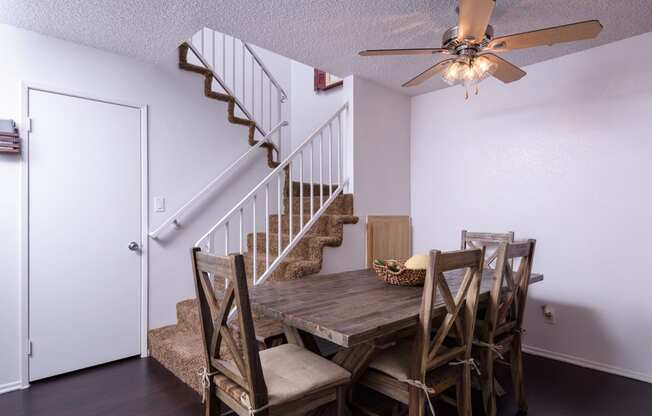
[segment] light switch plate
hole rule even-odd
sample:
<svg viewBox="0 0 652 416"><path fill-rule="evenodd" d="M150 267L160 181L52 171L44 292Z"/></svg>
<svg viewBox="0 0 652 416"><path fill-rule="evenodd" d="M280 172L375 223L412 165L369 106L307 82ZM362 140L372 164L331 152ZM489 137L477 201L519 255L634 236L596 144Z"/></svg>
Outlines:
<svg viewBox="0 0 652 416"><path fill-rule="evenodd" d="M155 196L154 201L155 212L165 212L166 208L165 199L164 197L156 197Z"/></svg>

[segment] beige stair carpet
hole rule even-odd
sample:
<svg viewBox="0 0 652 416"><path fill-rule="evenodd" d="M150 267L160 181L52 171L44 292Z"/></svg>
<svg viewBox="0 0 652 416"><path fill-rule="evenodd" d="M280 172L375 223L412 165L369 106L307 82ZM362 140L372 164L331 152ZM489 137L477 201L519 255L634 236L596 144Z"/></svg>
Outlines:
<svg viewBox="0 0 652 416"><path fill-rule="evenodd" d="M149 334L149 345L151 356L191 387L200 393L201 387L197 373L204 367L203 351L201 344L198 310L195 299L189 299L177 303L177 324L151 330ZM344 225L357 223L358 218L353 215L353 196L349 194L339 195L272 274L268 281L274 281L296 279L320 272L322 264L324 247L339 247L342 242ZM279 225L279 214L270 215L270 263L278 254L278 236L280 231L283 247L287 245L289 238L289 198L284 198L284 211L280 216L280 229ZM266 241L264 233L247 235L247 251L245 255L247 275L252 277L253 265L253 242L256 237L256 262L258 275L265 269L265 259ZM256 336L261 341L279 333L280 327L277 322L255 316ZM300 212L301 205L298 184L293 188L292 207L292 228L295 236L300 226ZM310 212L310 196L303 198L304 223L308 221ZM216 276L215 285L219 298L223 280ZM312 209L316 211L319 207L319 197L314 197ZM309 195L309 190L304 189L304 195ZM324 194L324 200L328 199L328 194ZM249 278L250 286L253 281Z"/></svg>

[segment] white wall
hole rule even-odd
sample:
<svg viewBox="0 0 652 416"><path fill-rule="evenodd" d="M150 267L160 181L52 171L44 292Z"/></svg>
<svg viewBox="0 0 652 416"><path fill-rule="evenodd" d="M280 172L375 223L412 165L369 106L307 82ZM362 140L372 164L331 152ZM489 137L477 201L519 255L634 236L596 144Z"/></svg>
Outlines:
<svg viewBox="0 0 652 416"><path fill-rule="evenodd" d="M291 85L294 87L291 92L291 116L292 124L290 128L294 147L300 144L317 128L332 115L347 101L348 97L345 81L345 87L319 92L314 92L314 68L299 62L291 61Z"/></svg>
<svg viewBox="0 0 652 416"><path fill-rule="evenodd" d="M357 225L345 225L343 245L335 251L325 250L323 274L346 270L366 268L366 216L371 215L409 215L410 211L410 98L388 89L374 82L358 77L350 77L345 80L345 88L347 82L352 83L351 116L353 135L352 154L352 173L354 200L354 214L361 219Z"/></svg>
<svg viewBox="0 0 652 416"><path fill-rule="evenodd" d="M415 251L458 248L460 230L493 231L515 230L517 238L537 238L534 271L545 273L545 281L532 287L528 308L526 345L534 352L652 382L652 361L648 358L652 341L652 267L646 238L652 231L650 184L652 180L652 134L649 121L652 114L652 53L648 46L652 39L651 33L530 66L524 79L508 86L489 79L481 84L480 95L465 101L459 86L412 98L412 209ZM541 305L551 304L558 313L557 325L543 324Z"/></svg>
<svg viewBox="0 0 652 416"><path fill-rule="evenodd" d="M43 36L0 24L0 50L7 59L0 60L0 118L11 118L19 121L21 113L21 81L33 82L108 98L149 105L150 209L153 196L167 197L167 213L150 212L150 229L154 228L229 163L248 149L246 128L226 122L226 105L203 97L203 80L201 76L181 71L177 67L177 52L171 46L170 59L160 66L154 66L135 60ZM260 150L238 174L231 178L189 216L179 232L164 234L161 241L150 243L150 328L176 322L175 305L178 300L194 296L189 264L189 249L199 236L248 191L268 171L264 152ZM11 385L19 379L18 327L19 316L21 181L19 160L16 156L0 154L0 352L0 390ZM279 62L279 67L289 68L289 63ZM289 80L289 74L283 74L280 79ZM277 63L267 62L276 68Z"/></svg>

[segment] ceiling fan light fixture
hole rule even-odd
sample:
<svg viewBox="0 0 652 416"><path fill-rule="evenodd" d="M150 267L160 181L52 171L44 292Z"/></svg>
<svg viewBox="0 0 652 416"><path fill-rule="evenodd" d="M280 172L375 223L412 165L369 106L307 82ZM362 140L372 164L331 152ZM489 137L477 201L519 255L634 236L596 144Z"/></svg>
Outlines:
<svg viewBox="0 0 652 416"><path fill-rule="evenodd" d="M451 64L442 74L443 80L450 85L462 85L466 88L472 87L491 75L492 75L496 68L496 64L485 58L481 56L467 59L461 59Z"/></svg>

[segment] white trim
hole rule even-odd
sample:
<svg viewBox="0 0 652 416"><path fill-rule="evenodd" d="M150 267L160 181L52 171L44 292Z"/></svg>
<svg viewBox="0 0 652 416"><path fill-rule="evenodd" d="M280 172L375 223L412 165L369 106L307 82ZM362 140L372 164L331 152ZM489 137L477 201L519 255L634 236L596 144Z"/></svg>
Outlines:
<svg viewBox="0 0 652 416"><path fill-rule="evenodd" d="M7 384L0 385L0 394L2 394L17 390L24 388L21 384L21 381L14 381L16 382L5 383Z"/></svg>
<svg viewBox="0 0 652 416"><path fill-rule="evenodd" d="M148 125L148 109L147 105L140 106L141 120L141 358L149 357L148 343L149 313L149 207L149 191L148 187L149 181Z"/></svg>
<svg viewBox="0 0 652 416"><path fill-rule="evenodd" d="M602 363L562 353L550 351L542 348L524 345L522 347L523 352L530 354L587 368L636 380L648 383L652 383L652 374L646 374L607 364Z"/></svg>
<svg viewBox="0 0 652 416"><path fill-rule="evenodd" d="M22 122L20 127L23 149L21 153L21 160L22 164L21 175L21 273L19 313L20 326L19 343L19 364L20 379L17 383L20 389L29 387L29 359L27 355L27 345L29 338L29 247L28 243L29 235L29 144L30 133L27 129L29 113L29 91L32 90L56 94L138 109L141 116L141 212L141 280L141 336L141 357L148 357L147 337L148 327L149 270L149 241L148 237L149 221L148 195L149 172L148 133L148 106L115 99L110 99L76 91L51 87L36 83L21 82L22 96ZM15 383L9 383L9 388Z"/></svg>

